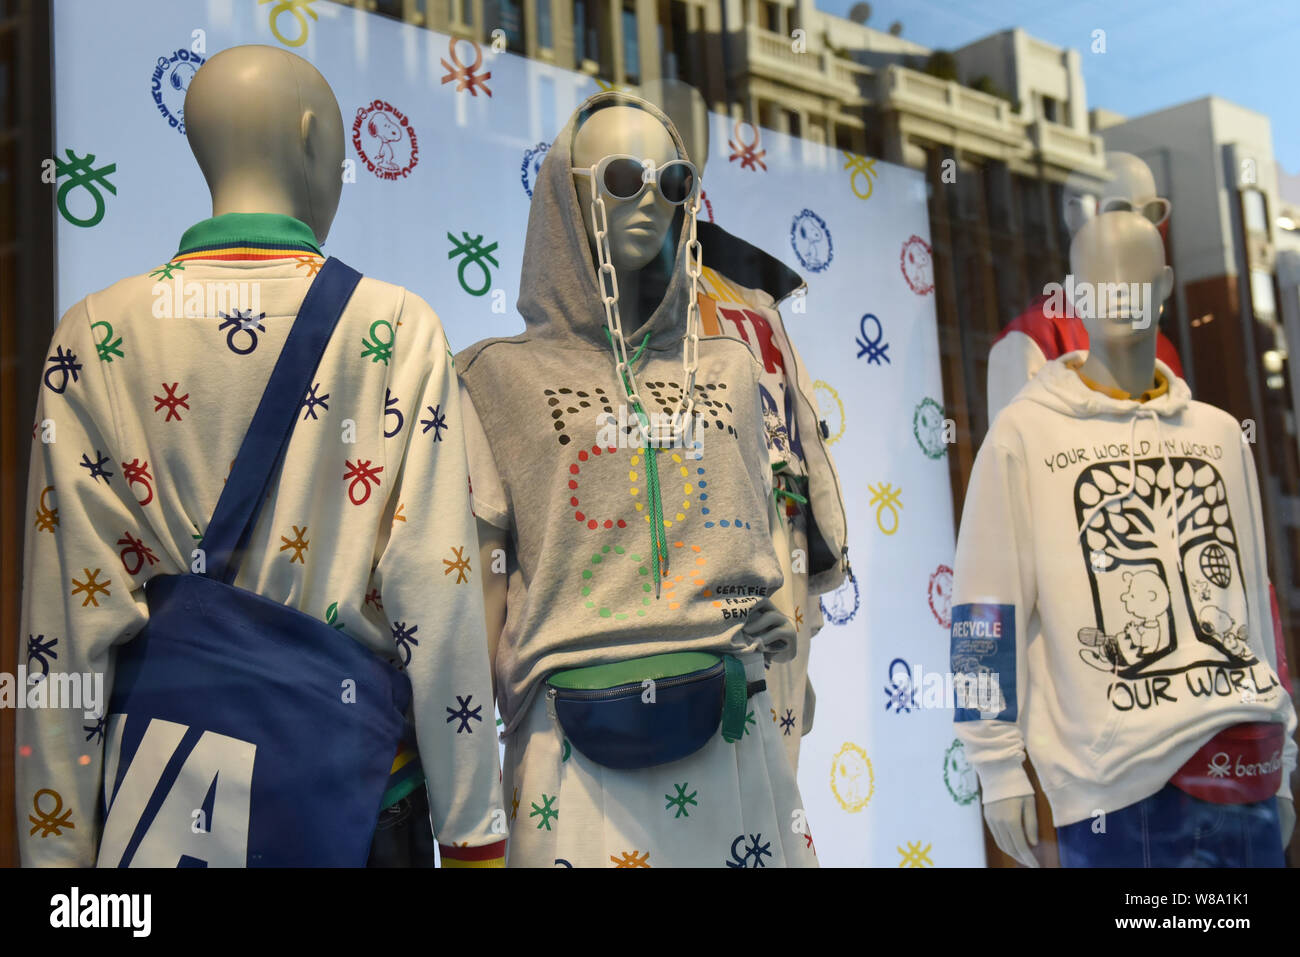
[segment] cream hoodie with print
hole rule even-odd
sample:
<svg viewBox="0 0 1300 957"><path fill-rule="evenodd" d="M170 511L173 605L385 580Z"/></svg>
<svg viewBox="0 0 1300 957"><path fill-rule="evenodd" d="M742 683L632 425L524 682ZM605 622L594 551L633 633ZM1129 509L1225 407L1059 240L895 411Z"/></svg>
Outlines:
<svg viewBox="0 0 1300 957"><path fill-rule="evenodd" d="M951 668L956 675L984 675L993 693L958 701L955 728L981 780L985 803L1033 792L1022 765L1027 750L1060 826L1130 805L1160 790L1187 760L1219 730L1243 722L1277 722L1285 728L1280 795L1290 796L1289 777L1296 765L1295 706L1279 682L1270 613L1264 530L1253 457L1237 422L1219 409L1192 400L1185 383L1157 361L1158 384L1143 401L1115 398L1090 388L1073 369L1087 354L1078 351L1047 363L995 420L977 456L963 511L955 564Z"/></svg>

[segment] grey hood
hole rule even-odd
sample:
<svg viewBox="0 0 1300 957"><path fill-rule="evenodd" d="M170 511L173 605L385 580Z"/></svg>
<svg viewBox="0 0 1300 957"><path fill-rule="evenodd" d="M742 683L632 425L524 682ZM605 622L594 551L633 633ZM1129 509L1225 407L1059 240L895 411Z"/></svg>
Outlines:
<svg viewBox="0 0 1300 957"><path fill-rule="evenodd" d="M579 116L607 101L631 103L655 117L667 129L681 157L686 157L684 144L676 128L662 110L643 100L618 92L601 92L587 99L574 113L554 141L539 170L530 209L517 308L525 321L527 338L579 339L605 350L610 349L597 271L572 175L572 145ZM675 262L667 290L647 321L636 330L636 345L647 332L651 337L647 349L680 348L691 281L685 270L689 222L680 209L669 228ZM624 330L632 350L631 332Z"/></svg>

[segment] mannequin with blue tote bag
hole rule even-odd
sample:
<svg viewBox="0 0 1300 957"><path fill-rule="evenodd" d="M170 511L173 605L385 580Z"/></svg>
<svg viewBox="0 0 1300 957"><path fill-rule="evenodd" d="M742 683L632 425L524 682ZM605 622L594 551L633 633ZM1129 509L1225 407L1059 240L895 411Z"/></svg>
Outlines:
<svg viewBox="0 0 1300 957"><path fill-rule="evenodd" d="M198 573L154 576L145 586L149 623L132 641L118 648L107 722L108 745L103 798L106 810L98 866L364 866L396 752L408 728L411 685L405 674L326 623L233 584L245 546L271 489L304 395L334 329L361 276L332 256L325 262L304 299L251 422L201 544L206 564Z"/></svg>

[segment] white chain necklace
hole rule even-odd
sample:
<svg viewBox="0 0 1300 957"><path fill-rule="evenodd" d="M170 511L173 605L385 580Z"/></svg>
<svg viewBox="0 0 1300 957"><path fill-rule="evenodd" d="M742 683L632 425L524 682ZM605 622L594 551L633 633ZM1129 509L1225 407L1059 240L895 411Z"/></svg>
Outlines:
<svg viewBox="0 0 1300 957"><path fill-rule="evenodd" d="M598 279L620 385L626 389L636 415L638 430L645 445L652 445L648 419L643 413L645 406L639 394L636 379L627 358L627 346L622 332L617 279L609 246L607 217L604 199L593 178L591 210L599 261ZM685 381L677 406L670 419L673 444L678 443L687 430L694 411L694 386L698 366L699 284L702 267L702 247L697 237L697 219L700 191L697 183L689 203L690 229L686 260L686 268L691 281L687 312L686 330L682 340L682 362Z"/></svg>

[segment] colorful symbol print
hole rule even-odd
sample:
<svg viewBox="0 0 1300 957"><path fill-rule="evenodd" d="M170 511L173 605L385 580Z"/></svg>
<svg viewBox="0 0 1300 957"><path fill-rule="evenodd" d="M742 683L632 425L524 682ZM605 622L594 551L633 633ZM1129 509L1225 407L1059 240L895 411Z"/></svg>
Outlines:
<svg viewBox="0 0 1300 957"><path fill-rule="evenodd" d="M845 742L832 760L830 778L831 791L842 809L849 813L858 813L867 806L874 792L874 772L871 762L863 748L850 742Z"/></svg>
<svg viewBox="0 0 1300 957"><path fill-rule="evenodd" d="M113 338L113 327L106 321L101 320L91 324L92 330L103 326L104 330L102 338L96 342L97 357L102 361L112 363L114 356L124 358L124 354L120 348L123 341L122 337Z"/></svg>
<svg viewBox="0 0 1300 957"><path fill-rule="evenodd" d="M845 406L837 391L825 381L818 380L813 383L818 402L818 413L824 427L823 436L828 446L833 445L844 435L846 426Z"/></svg>
<svg viewBox="0 0 1300 957"><path fill-rule="evenodd" d="M603 545L598 551L592 554L589 567L581 572L582 583L580 587L586 609L595 609L600 617L621 621L628 620L633 609L637 617L645 617L652 604L652 594L651 575L648 563L638 554L629 554L622 545ZM635 584L631 590L633 596L639 597L639 608L634 599L627 599L632 606L626 610L617 609L607 605L600 605L591 597L595 587L596 570L609 574L618 574L602 568L608 563L612 562L615 556L626 556L636 567L634 582L639 582L639 589Z"/></svg>
<svg viewBox="0 0 1300 957"><path fill-rule="evenodd" d="M932 845L926 843L923 847L921 841L907 842L906 850L901 846L896 847L900 855L900 862L899 867L917 868L934 867L933 861L929 857Z"/></svg>
<svg viewBox="0 0 1300 957"><path fill-rule="evenodd" d="M822 595L819 600L823 616L828 621L835 625L843 625L852 620L857 613L860 605L860 591L855 577L851 574L846 576L841 585L833 591Z"/></svg>
<svg viewBox="0 0 1300 957"><path fill-rule="evenodd" d="M944 754L943 776L945 785L951 797L957 804L965 806L975 801L978 796L978 781L976 773L965 754L963 742L955 738Z"/></svg>
<svg viewBox="0 0 1300 957"><path fill-rule="evenodd" d="M102 186L115 196L117 191L115 186L107 180L107 175L116 171L116 163L94 168L95 153L79 157L70 148L65 150L68 158L66 162L55 157L56 181L67 175L68 180L60 186L56 196L58 210L71 225L88 228L95 226L103 219L106 209L105 201L97 186ZM94 205L94 211L89 216L79 217L68 209L68 199L72 191L79 187L86 191Z"/></svg>
<svg viewBox="0 0 1300 957"><path fill-rule="evenodd" d="M157 109L170 126L181 134L185 134L183 106L189 84L198 69L206 61L204 57L186 48L174 50L169 56L160 56L155 63L150 85L151 96Z"/></svg>
<svg viewBox="0 0 1300 957"><path fill-rule="evenodd" d="M381 180L392 180L407 177L418 163L419 154L417 133L405 114L384 100L376 99L369 104L357 109L352 126L352 144L363 164Z"/></svg>
<svg viewBox="0 0 1300 957"><path fill-rule="evenodd" d="M307 40L310 26L307 16L314 20L319 18L310 5L318 0L259 0L259 4L276 3L268 12L269 27L276 38L287 46L294 47L303 45ZM279 20L284 13L290 13L295 18L297 31L291 40L280 31Z"/></svg>
<svg viewBox="0 0 1300 957"><path fill-rule="evenodd" d="M539 142L533 147L525 150L520 169L521 173L521 183L526 194L531 199L533 195L533 189L545 155L548 151L551 144L547 142Z"/></svg>
<svg viewBox="0 0 1300 957"><path fill-rule="evenodd" d="M790 233L790 241L795 254L802 266L812 272L822 272L828 268L833 258L833 243L831 234L824 220L810 209L804 209L793 218Z"/></svg>
<svg viewBox="0 0 1300 957"><path fill-rule="evenodd" d="M725 862L727 867L735 869L744 868L754 869L764 867L764 857L771 857L771 841L763 842L761 833L749 835L747 840L743 832L731 842L730 854L732 858Z"/></svg>
<svg viewBox="0 0 1300 957"><path fill-rule="evenodd" d="M739 160L741 169L749 169L755 171L762 170L766 171L767 167L763 161L765 150L759 150L760 136L760 131L758 127L752 124L737 121L733 128L733 136L728 144L731 150L729 162L734 162ZM743 127L748 127L753 134L753 140L747 142L742 133Z"/></svg>
<svg viewBox="0 0 1300 957"><path fill-rule="evenodd" d="M841 151L846 160L843 170L851 170L849 184L854 195L863 200L869 199L874 192L874 178L878 175L875 170L876 160L846 151Z"/></svg>
<svg viewBox="0 0 1300 957"><path fill-rule="evenodd" d="M900 269L910 289L918 295L927 295L933 292L934 286L932 258L932 250L928 243L916 235L912 235L903 243L900 254Z"/></svg>
<svg viewBox="0 0 1300 957"><path fill-rule="evenodd" d="M42 789L35 792L33 803L34 814L27 815L32 826L28 835L35 835L39 829L41 839L51 836L62 836L62 828L76 829L71 820L71 810L64 811L62 799L59 793L51 789ZM41 806L42 797L52 797L52 808L46 812Z"/></svg>
<svg viewBox="0 0 1300 957"><path fill-rule="evenodd" d="M859 348L856 357L861 358L865 356L869 364L890 364L888 353L889 343L882 344L883 336L883 326L879 319L873 314L866 314L861 317L859 329L859 337L854 340ZM867 331L869 323L874 325L874 338Z"/></svg>
<svg viewBox="0 0 1300 957"><path fill-rule="evenodd" d="M931 459L937 459L943 456L947 451L946 426L943 408L938 402L926 396L918 404L914 410L913 421L913 432L917 442L924 454Z"/></svg>
<svg viewBox="0 0 1300 957"><path fill-rule="evenodd" d="M940 564L930 577L928 587L928 603L935 620L946 630L951 628L951 603L953 580L953 571L949 566Z"/></svg>
<svg viewBox="0 0 1300 957"><path fill-rule="evenodd" d="M908 713L919 708L917 697L917 687L914 682L911 667L903 658L895 658L889 665L889 682L884 688L886 697L885 710L901 714Z"/></svg>
<svg viewBox="0 0 1300 957"><path fill-rule="evenodd" d="M876 519L878 527L885 535L891 536L898 531L900 517L898 511L904 507L900 499L901 493L901 488L895 490L891 484L882 482L875 485L867 485L872 494L867 507L876 506Z"/></svg>
<svg viewBox="0 0 1300 957"><path fill-rule="evenodd" d="M448 253L447 259L452 260L464 256L458 267L457 277L462 289L469 294L477 297L486 294L491 285L492 279L491 273L484 261L494 266L500 266L493 254L500 243L494 242L485 247L482 246L483 234L471 237L467 231L462 231L462 240L458 240L450 231L446 234L453 247ZM466 280L466 268L472 265L478 267L482 281L481 285L471 286Z"/></svg>
<svg viewBox="0 0 1300 957"><path fill-rule="evenodd" d="M477 96L479 90L489 97L493 94L485 82L493 76L490 71L480 74L476 72L482 64L483 56L482 49L478 43L471 40L450 37L449 42L449 55L453 63L448 63L446 59L440 60L442 67L448 71L441 81L443 85L452 82L456 83L455 92L468 92L473 96ZM467 66L459 59L456 50L457 41L469 43L473 51L474 61Z"/></svg>

